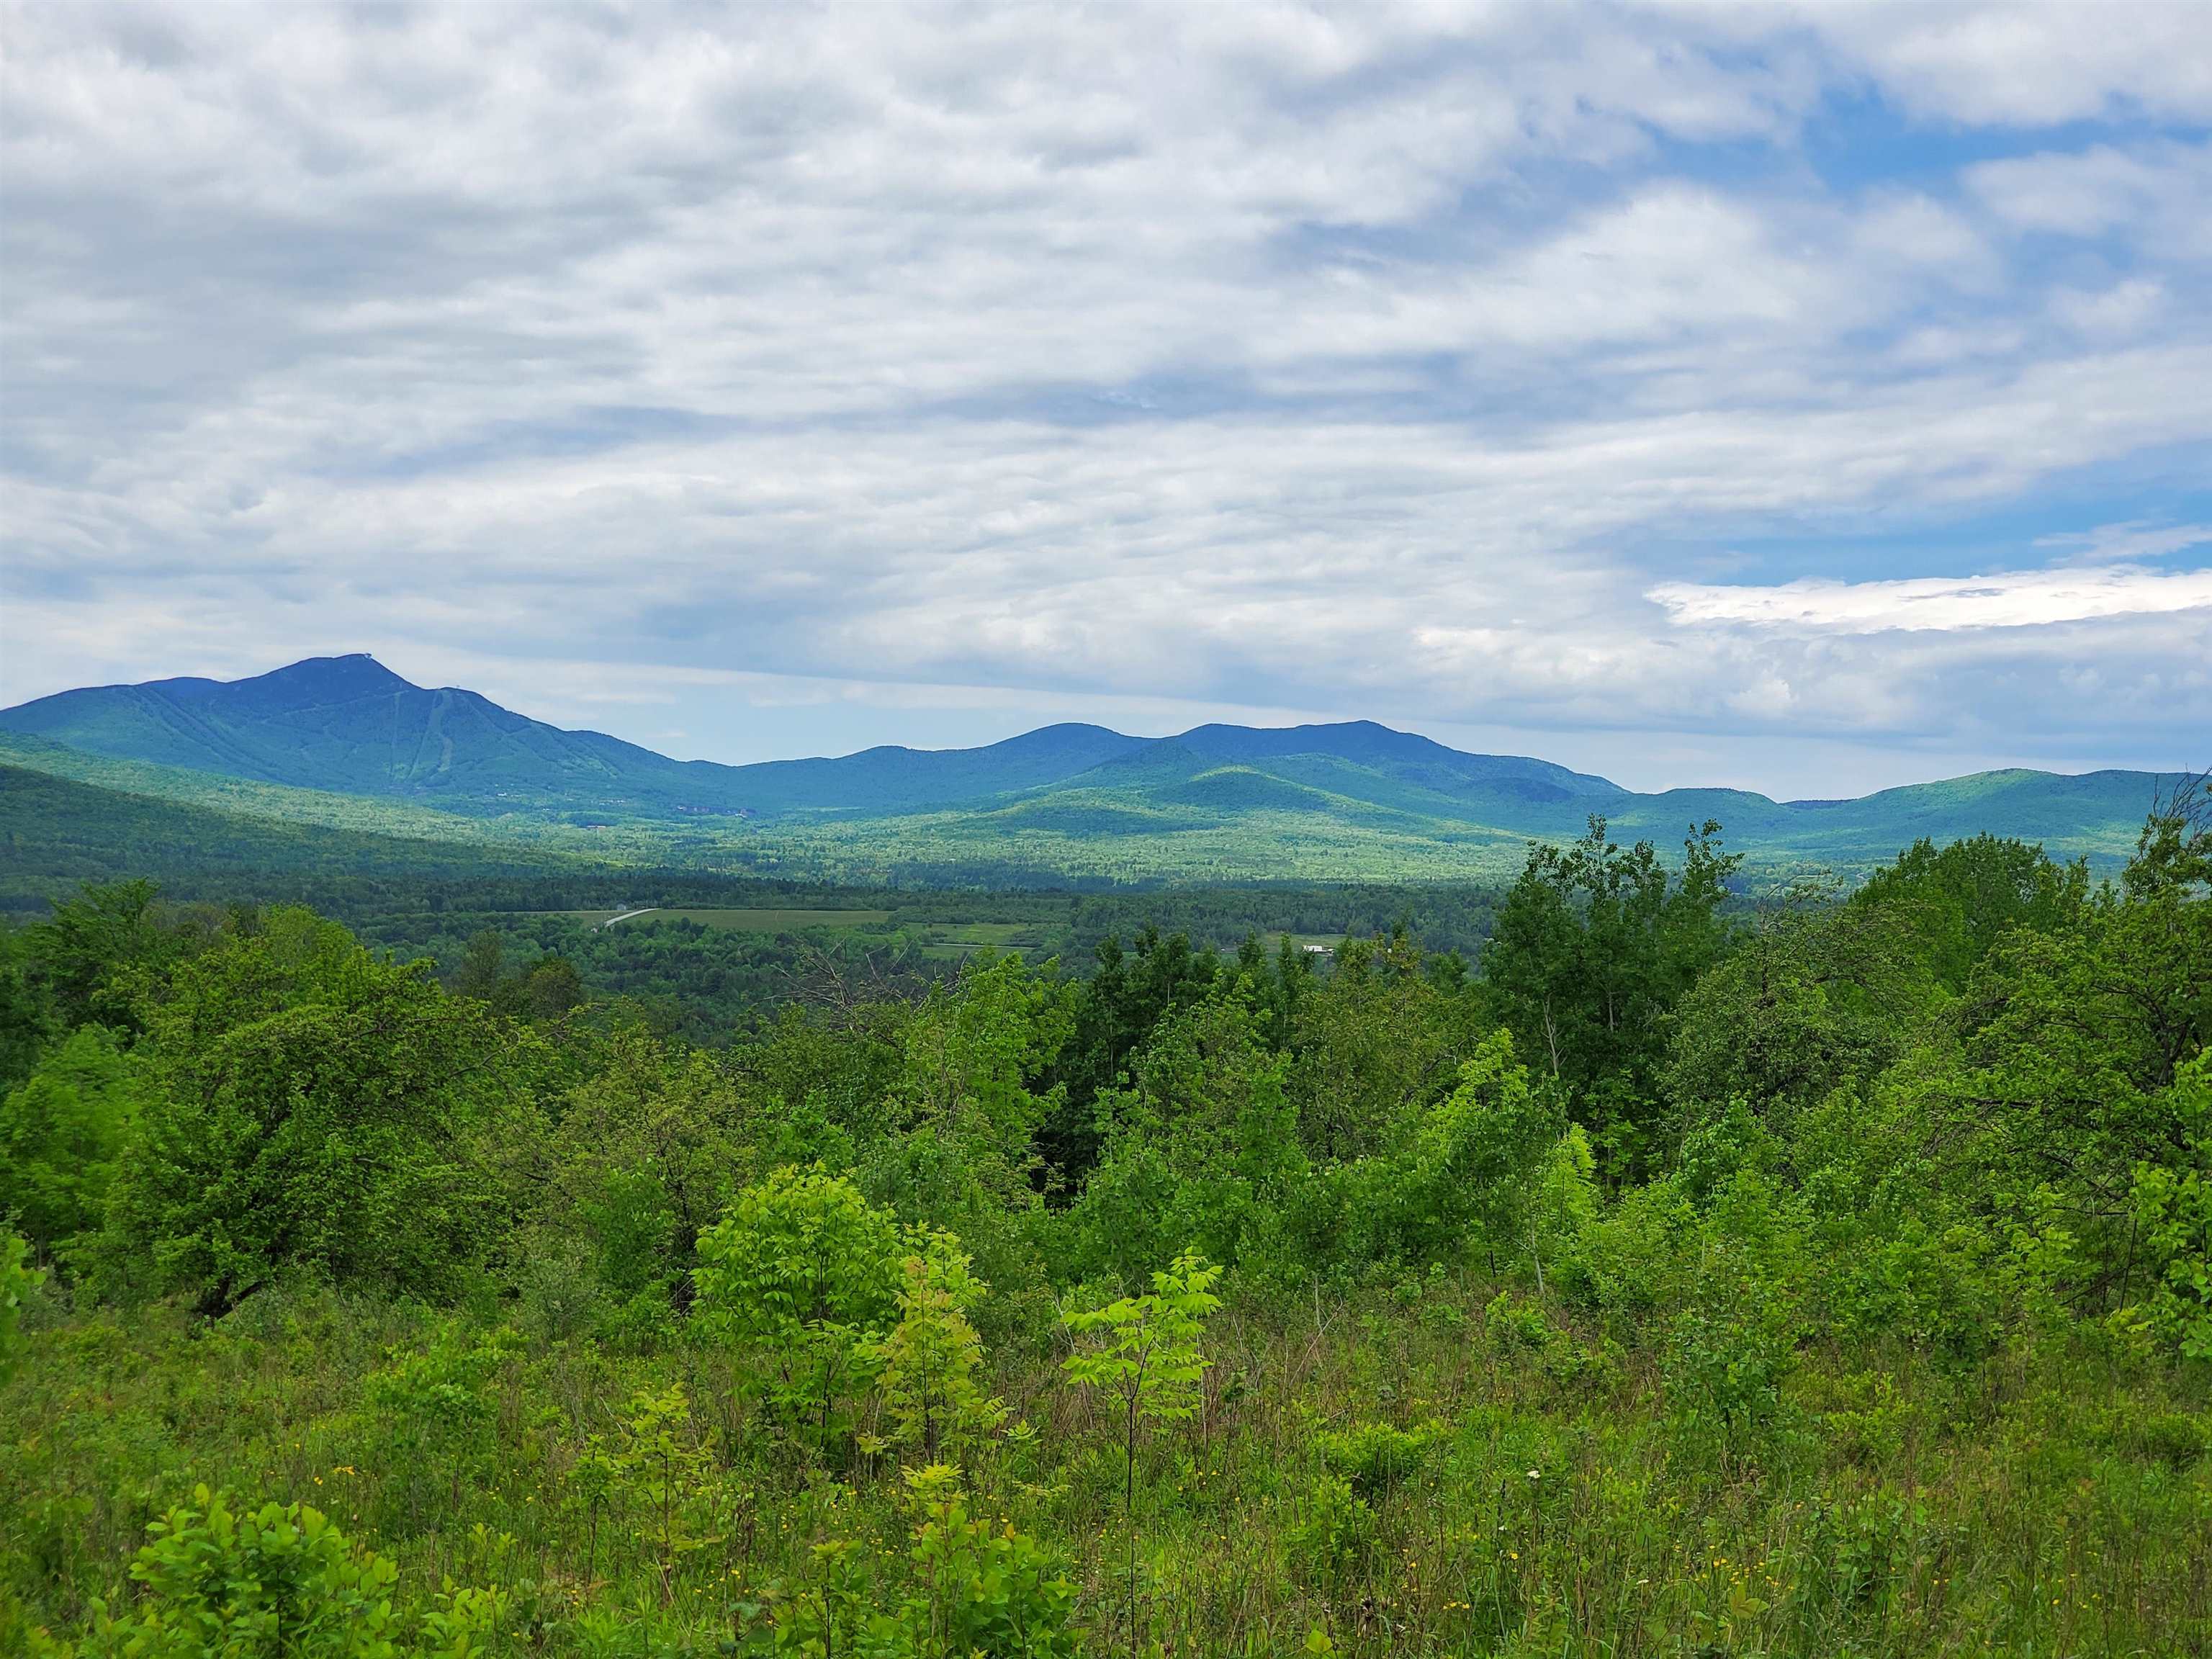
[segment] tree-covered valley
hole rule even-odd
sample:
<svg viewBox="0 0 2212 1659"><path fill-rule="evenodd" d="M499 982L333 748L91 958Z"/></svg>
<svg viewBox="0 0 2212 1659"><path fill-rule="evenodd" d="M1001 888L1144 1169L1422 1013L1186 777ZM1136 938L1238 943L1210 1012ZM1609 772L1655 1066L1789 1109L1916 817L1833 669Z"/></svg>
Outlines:
<svg viewBox="0 0 2212 1659"><path fill-rule="evenodd" d="M659 875L663 920L604 921L639 901L635 871L416 863L409 842L319 842L277 882L252 865L107 868L130 849L172 857L89 807L72 854L106 861L0 939L0 1649L48 1655L1668 1655L2181 1654L2212 1645L2212 822L2201 787L2165 796L2113 876L1999 836L1911 845L1856 887L1753 888L1717 824L1666 853L1607 834L1534 846L1505 887L951 896ZM742 902L784 920L749 930L688 919Z"/></svg>

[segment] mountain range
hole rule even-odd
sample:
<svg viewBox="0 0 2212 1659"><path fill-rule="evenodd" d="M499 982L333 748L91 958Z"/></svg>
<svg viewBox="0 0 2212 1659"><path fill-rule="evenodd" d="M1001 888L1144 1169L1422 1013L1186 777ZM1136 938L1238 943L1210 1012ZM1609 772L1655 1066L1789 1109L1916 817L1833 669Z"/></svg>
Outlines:
<svg viewBox="0 0 2212 1659"><path fill-rule="evenodd" d="M1989 830L2108 863L2124 854L2163 781L2153 773L1996 771L1841 800L1778 802L1747 791L1691 788L1648 794L1535 758L1473 754L1367 721L1279 728L1211 725L1153 739L1080 724L1051 725L986 747L940 751L884 746L840 757L732 765L676 760L605 734L552 727L463 689L417 687L365 654L308 659L240 682L177 678L66 691L0 712L0 759L132 792L291 818L301 816L472 840L613 830L671 856L889 878L1086 875L1131 880L1490 877L1520 861L1528 839L1566 839L1601 814L1621 834L1675 842L1693 823L1719 819L1731 843L1766 870L1865 868L1923 835L1942 840ZM347 819L345 802L381 804L385 816Z"/></svg>

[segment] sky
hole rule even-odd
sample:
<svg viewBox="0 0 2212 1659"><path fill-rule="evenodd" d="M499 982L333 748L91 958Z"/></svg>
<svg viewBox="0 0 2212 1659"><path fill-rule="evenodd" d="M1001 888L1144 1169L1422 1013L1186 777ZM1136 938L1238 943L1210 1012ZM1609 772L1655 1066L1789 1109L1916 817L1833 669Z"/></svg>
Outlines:
<svg viewBox="0 0 2212 1659"><path fill-rule="evenodd" d="M1827 797L1995 766L2212 765L2212 24L2203 4L2101 5L659 7L0 7L0 703L86 684L256 673L307 654L364 650L419 684L466 685L534 716L718 761L988 742L1055 720L1164 733L1206 720L1377 720L1468 748L1534 754L1646 788L1704 782Z"/></svg>

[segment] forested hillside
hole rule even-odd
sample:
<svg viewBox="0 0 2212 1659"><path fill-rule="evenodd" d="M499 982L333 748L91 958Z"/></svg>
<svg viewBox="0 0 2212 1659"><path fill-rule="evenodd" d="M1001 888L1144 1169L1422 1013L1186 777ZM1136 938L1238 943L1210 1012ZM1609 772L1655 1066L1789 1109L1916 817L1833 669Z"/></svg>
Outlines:
<svg viewBox="0 0 2212 1659"><path fill-rule="evenodd" d="M1387 924L1322 957L1290 936L1234 950L1133 924L1074 965L988 951L802 986L738 1018L665 1018L599 960L460 918L434 969L298 906L172 904L141 882L88 887L0 942L0 1651L86 1655L1498 1655L2187 1654L2212 1646L2212 823L2201 787L2163 801L2116 880L2002 838L1913 845L1858 888L1740 903L1736 860L1708 823L1673 858L1604 835L1534 850L1463 952Z"/></svg>
<svg viewBox="0 0 2212 1659"><path fill-rule="evenodd" d="M676 761L602 734L554 728L459 689L425 690L357 655L308 660L246 681L173 680L68 691L0 712L0 754L16 765L141 795L334 827L673 866L868 886L1011 887L1510 881L1530 840L1571 842L1596 814L1621 831L1672 845L1687 826L1714 817L1729 823L1759 881L1776 886L1816 872L1858 878L1911 842L1998 833L2117 872L2154 797L2179 780L2139 772L1988 772L1845 799L1779 802L1741 789L1679 788L1649 795L1536 758L1466 753L1365 720L1273 729L1209 725L1154 740L1077 724L1047 726L981 748L935 751L881 746L844 757L732 766Z"/></svg>

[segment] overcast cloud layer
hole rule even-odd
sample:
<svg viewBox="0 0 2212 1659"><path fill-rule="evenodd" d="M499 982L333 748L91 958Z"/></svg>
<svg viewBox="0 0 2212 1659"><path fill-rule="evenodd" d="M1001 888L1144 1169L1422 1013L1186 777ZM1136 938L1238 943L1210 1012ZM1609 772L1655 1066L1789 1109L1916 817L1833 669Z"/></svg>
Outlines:
<svg viewBox="0 0 2212 1659"><path fill-rule="evenodd" d="M1209 718L1370 717L1658 785L1705 781L1826 795L2000 763L2170 767L2212 762L2212 31L2204 8L1113 8L741 9L5 8L0 75L4 702L89 682L258 672L310 652L367 649L418 681L466 684L538 715L715 759L991 738L1062 717L1159 731Z"/></svg>

